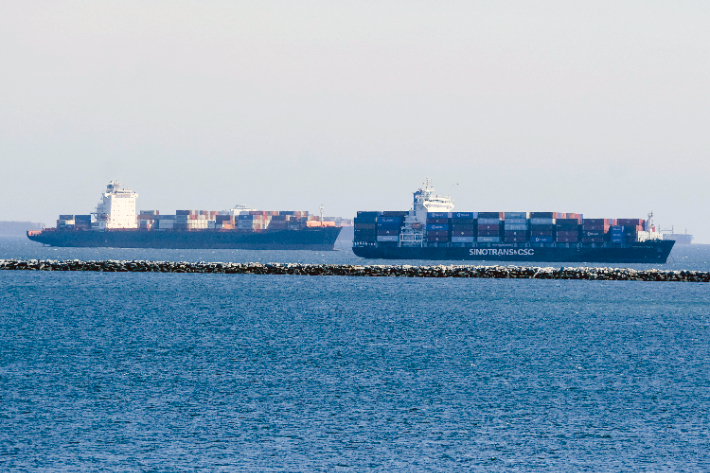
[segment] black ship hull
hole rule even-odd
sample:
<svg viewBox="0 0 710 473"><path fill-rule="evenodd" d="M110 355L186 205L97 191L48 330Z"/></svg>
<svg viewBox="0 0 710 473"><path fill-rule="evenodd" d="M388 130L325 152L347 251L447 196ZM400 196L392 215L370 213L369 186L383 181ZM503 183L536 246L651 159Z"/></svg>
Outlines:
<svg viewBox="0 0 710 473"><path fill-rule="evenodd" d="M352 248L356 255L364 258L379 259L442 260L467 260L533 262L611 263L665 263L675 242L671 241L648 241L619 246L587 247L553 247L498 245L482 247L431 247L361 246L357 245Z"/></svg>
<svg viewBox="0 0 710 473"><path fill-rule="evenodd" d="M129 248L180 249L239 249L262 250L304 250L327 251L332 250L342 227L313 227L300 230L282 230L248 231L231 230L227 231L211 230L175 230L163 231L125 230L93 231L89 230L28 232L27 236L31 240L55 247L96 247Z"/></svg>

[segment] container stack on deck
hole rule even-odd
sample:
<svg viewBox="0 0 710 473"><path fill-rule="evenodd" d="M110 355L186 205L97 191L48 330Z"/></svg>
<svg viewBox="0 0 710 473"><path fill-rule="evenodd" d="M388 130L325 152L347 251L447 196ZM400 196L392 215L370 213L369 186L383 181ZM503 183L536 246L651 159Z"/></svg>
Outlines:
<svg viewBox="0 0 710 473"><path fill-rule="evenodd" d="M502 241L501 235L502 219L505 213L499 212L479 212L477 222L477 242L482 243L498 243Z"/></svg>
<svg viewBox="0 0 710 473"><path fill-rule="evenodd" d="M377 219L381 214L381 212L369 211L358 211L355 219L354 220L354 240L366 245L373 245L377 243Z"/></svg>
<svg viewBox="0 0 710 473"><path fill-rule="evenodd" d="M253 211L240 215L232 215L229 211L177 210L175 215L160 215L158 211L150 210L143 210L138 217L139 230L200 230L204 229L227 230L239 229L256 231L261 230L295 230L315 226L335 226L335 219L325 222L320 222L320 218L316 216L308 216L308 211ZM76 216L81 222L86 217L90 225L90 216L80 216Z"/></svg>
<svg viewBox="0 0 710 473"><path fill-rule="evenodd" d="M405 211L383 211L377 218L376 224L377 238L378 244L395 245L399 242L399 236L403 223L404 217L409 213Z"/></svg>
<svg viewBox="0 0 710 473"><path fill-rule="evenodd" d="M138 225L139 229L144 230L153 230L158 228L160 216L159 215L159 211L149 210L141 210L138 216Z"/></svg>
<svg viewBox="0 0 710 473"><path fill-rule="evenodd" d="M557 212L530 212L530 242L537 243L550 243L554 242L555 233L555 225L558 214Z"/></svg>
<svg viewBox="0 0 710 473"><path fill-rule="evenodd" d="M603 243L605 239L605 236L609 230L611 225L611 219L584 219L582 224L581 241L583 243Z"/></svg>
<svg viewBox="0 0 710 473"><path fill-rule="evenodd" d="M643 219L616 219L615 225L622 228L620 232L623 234L623 242L626 243L636 241L637 233L644 230L644 223L645 223Z"/></svg>
<svg viewBox="0 0 710 473"><path fill-rule="evenodd" d="M627 244L637 241L639 232L644 230L645 223L644 219L584 219L581 214L571 213L545 212L428 212L426 223L426 241L428 247L449 246L456 247L492 243L525 244L565 246L580 244ZM392 245L397 244L406 212L387 211L389 212L358 212L354 222L355 228L355 243L368 245Z"/></svg>
<svg viewBox="0 0 710 473"><path fill-rule="evenodd" d="M558 214L555 224L555 241L558 243L578 243L580 236L580 228L582 217L582 215L570 213L568 214Z"/></svg>
<svg viewBox="0 0 710 473"><path fill-rule="evenodd" d="M57 221L57 228L60 229L74 229L75 222L74 217L74 215L59 215L59 219Z"/></svg>
<svg viewBox="0 0 710 473"><path fill-rule="evenodd" d="M426 222L427 240L430 246L439 246L439 244L445 244L450 242L451 229L449 216L451 215L447 212L428 212Z"/></svg>
<svg viewBox="0 0 710 473"><path fill-rule="evenodd" d="M507 243L520 243L528 241L529 235L529 229L528 216L527 212L504 212L504 230L503 241Z"/></svg>
<svg viewBox="0 0 710 473"><path fill-rule="evenodd" d="M476 237L476 224L478 215L477 212L453 212L451 215L451 240L452 244L463 245L473 243Z"/></svg>

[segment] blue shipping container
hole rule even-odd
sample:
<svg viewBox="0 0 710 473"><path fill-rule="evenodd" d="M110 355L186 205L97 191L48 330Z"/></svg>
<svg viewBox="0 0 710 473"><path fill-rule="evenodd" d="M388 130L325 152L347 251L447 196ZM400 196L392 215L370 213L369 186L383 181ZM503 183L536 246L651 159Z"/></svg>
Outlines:
<svg viewBox="0 0 710 473"><path fill-rule="evenodd" d="M427 230L430 231L448 231L449 229L449 225L447 224L428 224L427 226Z"/></svg>
<svg viewBox="0 0 710 473"><path fill-rule="evenodd" d="M427 212L427 218L450 218L450 214L447 212Z"/></svg>
<svg viewBox="0 0 710 473"><path fill-rule="evenodd" d="M357 217L362 218L370 218L377 217L382 213L378 211L358 211L357 213Z"/></svg>
<svg viewBox="0 0 710 473"><path fill-rule="evenodd" d="M453 212L451 218L454 219L472 219L477 217L474 217L474 212Z"/></svg>
<svg viewBox="0 0 710 473"><path fill-rule="evenodd" d="M400 222L388 223L390 222L377 222L377 228L396 229L398 229L402 227L402 223Z"/></svg>
<svg viewBox="0 0 710 473"><path fill-rule="evenodd" d="M382 216L377 218L378 225L379 224L396 224L401 225L403 221L403 217L386 217Z"/></svg>
<svg viewBox="0 0 710 473"><path fill-rule="evenodd" d="M535 243L552 243L555 239L551 236L536 236L532 237L531 235L530 240L530 242Z"/></svg>

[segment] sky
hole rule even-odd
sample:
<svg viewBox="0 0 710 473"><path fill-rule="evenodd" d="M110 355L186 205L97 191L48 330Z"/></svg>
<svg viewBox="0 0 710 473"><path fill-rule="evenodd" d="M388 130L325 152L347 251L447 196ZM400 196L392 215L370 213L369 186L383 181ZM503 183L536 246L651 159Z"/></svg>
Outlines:
<svg viewBox="0 0 710 473"><path fill-rule="evenodd" d="M358 210L408 210L414 192L428 176L439 193L452 195L458 211L550 211L583 213L586 217L643 218L652 211L658 224L694 234L696 242L710 243L710 2L704 1L384 1L62 1L0 1L0 220L30 220L53 224L59 214L85 214L93 211L108 181L118 180L139 193L138 208L173 213L177 209L222 210L239 203L262 209L317 211L322 203L327 215L350 217Z"/></svg>

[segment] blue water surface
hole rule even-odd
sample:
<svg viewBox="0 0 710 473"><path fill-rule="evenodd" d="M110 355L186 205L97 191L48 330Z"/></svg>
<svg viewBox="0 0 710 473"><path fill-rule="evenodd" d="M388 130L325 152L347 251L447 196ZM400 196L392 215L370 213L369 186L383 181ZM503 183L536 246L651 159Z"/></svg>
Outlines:
<svg viewBox="0 0 710 473"><path fill-rule="evenodd" d="M710 467L710 293L708 284L591 281L418 279L190 274L0 272L0 471L340 471L707 471ZM302 256L307 262L347 256L333 252ZM285 255L262 251L262 261L277 261ZM705 262L698 256L686 263L700 268ZM210 260L203 254L175 259ZM117 254L90 259L126 259Z"/></svg>

